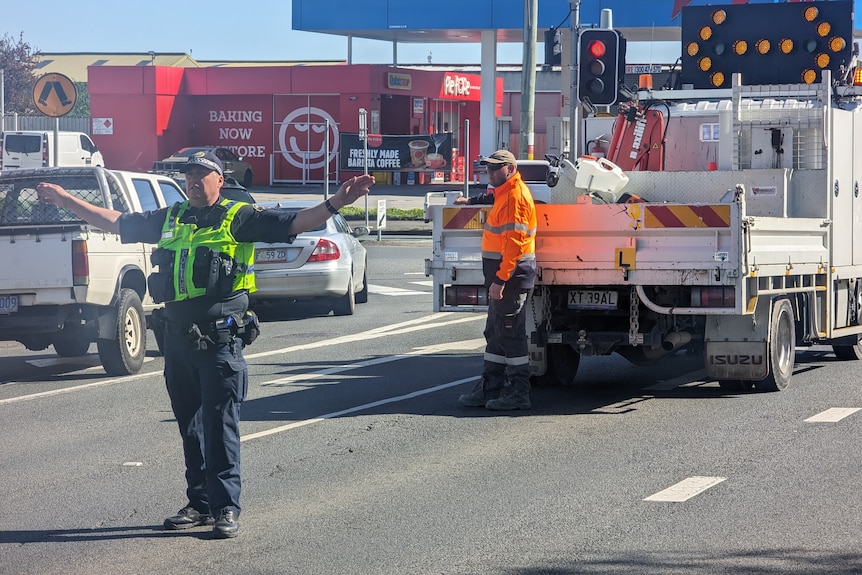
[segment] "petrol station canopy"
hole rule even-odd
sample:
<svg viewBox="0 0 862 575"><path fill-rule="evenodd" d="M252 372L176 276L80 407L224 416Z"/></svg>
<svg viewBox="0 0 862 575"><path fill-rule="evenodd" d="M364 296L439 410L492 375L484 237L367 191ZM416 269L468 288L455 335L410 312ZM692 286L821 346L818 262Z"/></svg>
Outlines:
<svg viewBox="0 0 862 575"><path fill-rule="evenodd" d="M497 42L523 42L524 0L438 0L422 3L399 0L364 0L360 2L341 0L292 0L293 29L304 31L402 43L480 43L483 30L496 30ZM681 11L683 7L724 4L773 3L773 0L728 0L721 2L696 0L580 0L579 17L581 27L598 27L602 9L612 9L613 27L621 32L628 41L638 42L680 40ZM570 26L571 4L569 0L538 0L538 30ZM861 15L854 0L854 29L859 31Z"/></svg>

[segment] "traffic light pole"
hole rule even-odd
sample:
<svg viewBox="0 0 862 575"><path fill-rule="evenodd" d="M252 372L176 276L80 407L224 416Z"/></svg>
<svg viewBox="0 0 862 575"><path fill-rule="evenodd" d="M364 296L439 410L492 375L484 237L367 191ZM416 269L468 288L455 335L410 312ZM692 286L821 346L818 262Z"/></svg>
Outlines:
<svg viewBox="0 0 862 575"><path fill-rule="evenodd" d="M580 18L579 13L581 0L569 0L570 8L570 43L571 63L570 67L571 73L570 92L569 101L570 99L569 138L569 159L574 160L577 156L578 128L580 113L580 105L578 96L579 60L578 62L579 48Z"/></svg>

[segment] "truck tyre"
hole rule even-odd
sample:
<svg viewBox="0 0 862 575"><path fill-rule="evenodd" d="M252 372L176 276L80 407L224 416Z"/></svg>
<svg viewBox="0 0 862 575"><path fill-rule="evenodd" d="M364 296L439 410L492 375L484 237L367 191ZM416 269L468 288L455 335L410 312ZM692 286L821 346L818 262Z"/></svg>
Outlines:
<svg viewBox="0 0 862 575"><path fill-rule="evenodd" d="M243 180L242 185L247 188L251 187L251 186L253 182L253 172L251 169L247 169L243 177Z"/></svg>
<svg viewBox="0 0 862 575"><path fill-rule="evenodd" d="M862 340L858 339L856 345L832 345L833 350L837 359L842 360L862 360Z"/></svg>
<svg viewBox="0 0 862 575"><path fill-rule="evenodd" d="M117 305L117 323L116 336L112 339L98 339L97 343L100 359L105 370L110 375L130 375L138 372L142 366L146 351L146 324L141 302L136 291L124 287L119 293Z"/></svg>
<svg viewBox="0 0 862 575"><path fill-rule="evenodd" d="M355 295L352 277L348 282L347 291L345 295L335 299L333 306L333 313L338 316L351 315L355 312Z"/></svg>
<svg viewBox="0 0 862 575"><path fill-rule="evenodd" d="M788 299L780 299L775 302L773 306L769 328L767 347L769 366L769 375L763 380L755 383L755 387L762 391L780 391L786 389L790 382L795 361L795 322L793 309Z"/></svg>
<svg viewBox="0 0 862 575"><path fill-rule="evenodd" d="M61 357L76 357L86 355L90 345L91 341L84 332L81 325L77 324L66 324L60 332L54 335L52 342L55 352Z"/></svg>
<svg viewBox="0 0 862 575"><path fill-rule="evenodd" d="M548 346L550 353L550 363L560 385L565 386L574 386L581 356L574 348L566 344L556 344Z"/></svg>

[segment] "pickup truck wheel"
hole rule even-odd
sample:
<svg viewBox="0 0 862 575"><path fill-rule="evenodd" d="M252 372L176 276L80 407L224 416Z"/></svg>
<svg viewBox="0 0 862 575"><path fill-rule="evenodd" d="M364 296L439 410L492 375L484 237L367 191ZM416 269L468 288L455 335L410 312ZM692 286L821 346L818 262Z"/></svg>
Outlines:
<svg viewBox="0 0 862 575"><path fill-rule="evenodd" d="M335 299L333 307L333 313L338 316L351 315L355 312L355 293L352 280L351 278L348 282L347 291L345 295Z"/></svg>
<svg viewBox="0 0 862 575"><path fill-rule="evenodd" d="M99 355L103 366L109 375L130 375L138 372L142 366L146 350L146 324L141 302L136 291L125 288L120 291L117 306L117 335L112 339L97 339Z"/></svg>
<svg viewBox="0 0 862 575"><path fill-rule="evenodd" d="M245 175L244 173L242 185L247 188L248 188L252 185L253 179L253 173L251 169L247 170L246 169Z"/></svg>
<svg viewBox="0 0 862 575"><path fill-rule="evenodd" d="M833 350L838 360L862 360L862 340L857 339L857 343L854 345L832 345Z"/></svg>
<svg viewBox="0 0 862 575"><path fill-rule="evenodd" d="M80 325L71 324L67 324L62 331L58 333L53 337L52 342L55 352L61 357L73 357L82 356L86 354L90 346L91 341L83 332Z"/></svg>
<svg viewBox="0 0 862 575"><path fill-rule="evenodd" d="M764 380L754 383L757 389L763 391L782 391L789 385L793 370L795 359L795 322L793 310L788 299L780 299L774 303L770 320L768 343L769 374Z"/></svg>

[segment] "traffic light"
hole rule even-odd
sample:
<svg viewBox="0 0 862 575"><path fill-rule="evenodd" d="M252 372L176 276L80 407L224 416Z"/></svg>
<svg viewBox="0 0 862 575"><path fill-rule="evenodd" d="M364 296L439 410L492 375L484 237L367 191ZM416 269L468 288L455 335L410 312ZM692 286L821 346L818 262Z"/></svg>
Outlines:
<svg viewBox="0 0 862 575"><path fill-rule="evenodd" d="M544 32L544 64L547 66L557 66L561 65L562 55L561 36L559 28L550 28Z"/></svg>
<svg viewBox="0 0 862 575"><path fill-rule="evenodd" d="M578 97L581 101L588 100L595 105L614 105L618 100L618 95L620 84L623 78L625 62L625 41L618 31L609 29L589 29L581 32L579 42L579 62Z"/></svg>
<svg viewBox="0 0 862 575"><path fill-rule="evenodd" d="M794 84L819 82L824 69L831 70L833 79L837 79L842 67L846 69L852 65L853 19L853 2L849 0L813 2L756 3L718 6L690 6L682 8L682 59L681 84L697 89L710 88L731 88L732 74L740 72L743 84Z"/></svg>

